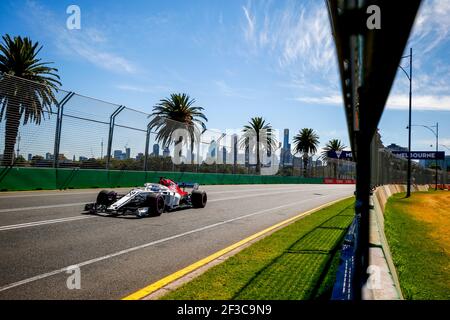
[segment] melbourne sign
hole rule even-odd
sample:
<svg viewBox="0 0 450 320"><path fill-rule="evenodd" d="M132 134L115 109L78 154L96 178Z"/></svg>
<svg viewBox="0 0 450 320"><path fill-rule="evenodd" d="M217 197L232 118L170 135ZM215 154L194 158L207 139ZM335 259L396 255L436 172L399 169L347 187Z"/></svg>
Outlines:
<svg viewBox="0 0 450 320"><path fill-rule="evenodd" d="M418 160L444 160L445 158L445 152L441 151L436 152L434 151L411 151L411 159ZM408 159L408 151L392 151L393 154L398 156L402 158Z"/></svg>
<svg viewBox="0 0 450 320"><path fill-rule="evenodd" d="M338 159L351 160L352 158L352 152L350 151L328 151L327 153L327 157L330 158Z"/></svg>

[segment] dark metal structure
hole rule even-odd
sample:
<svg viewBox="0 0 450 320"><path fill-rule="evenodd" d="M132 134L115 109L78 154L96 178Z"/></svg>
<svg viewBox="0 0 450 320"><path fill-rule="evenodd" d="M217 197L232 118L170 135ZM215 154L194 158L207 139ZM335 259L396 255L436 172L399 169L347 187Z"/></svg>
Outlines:
<svg viewBox="0 0 450 320"><path fill-rule="evenodd" d="M383 111L420 4L421 0L326 0L337 52L344 104L351 146L356 163L356 172L357 180L356 184L355 227L350 229L353 235L347 244L354 247L354 254L346 261L341 261L341 269L338 274L346 277L347 284L342 280L336 284L333 295L333 299L361 299L361 289L367 278L369 243L369 219L371 184L371 143ZM380 20L379 28L374 28L368 21L373 18L375 12Z"/></svg>
<svg viewBox="0 0 450 320"><path fill-rule="evenodd" d="M53 161L53 167L56 168L59 166L59 154L61 139L62 122L64 113L64 105L76 94L72 92L70 92L66 94L62 100L58 102L57 107L57 113L56 126L54 146Z"/></svg>
<svg viewBox="0 0 450 320"><path fill-rule="evenodd" d="M112 145L115 123L115 119L119 113L123 111L125 108L125 106L120 106L111 114L110 119L109 126L108 143L107 147L106 164L106 169L109 169L109 167L111 160Z"/></svg>

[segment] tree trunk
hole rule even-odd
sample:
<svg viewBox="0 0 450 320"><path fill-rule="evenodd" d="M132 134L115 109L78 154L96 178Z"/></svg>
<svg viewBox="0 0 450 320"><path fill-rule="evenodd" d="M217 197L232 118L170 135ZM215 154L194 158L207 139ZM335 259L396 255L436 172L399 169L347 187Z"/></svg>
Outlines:
<svg viewBox="0 0 450 320"><path fill-rule="evenodd" d="M19 106L11 102L7 102L8 104L6 112L5 140L5 145L3 155L2 166L11 166L14 162L14 149L16 142L18 131L20 124L20 119Z"/></svg>
<svg viewBox="0 0 450 320"><path fill-rule="evenodd" d="M303 176L306 177L307 175L307 171L308 159L308 155L306 154L307 155L303 155L303 162L304 166L303 171Z"/></svg>
<svg viewBox="0 0 450 320"><path fill-rule="evenodd" d="M260 150L259 137L259 133L257 137L256 147L257 157L256 170L256 174L260 174L261 170L261 168L260 153L259 155Z"/></svg>
<svg viewBox="0 0 450 320"><path fill-rule="evenodd" d="M191 139L191 155L190 153L191 161L191 165L194 165L194 151L193 153L194 147L194 141L195 140ZM193 172L193 167L192 170Z"/></svg>

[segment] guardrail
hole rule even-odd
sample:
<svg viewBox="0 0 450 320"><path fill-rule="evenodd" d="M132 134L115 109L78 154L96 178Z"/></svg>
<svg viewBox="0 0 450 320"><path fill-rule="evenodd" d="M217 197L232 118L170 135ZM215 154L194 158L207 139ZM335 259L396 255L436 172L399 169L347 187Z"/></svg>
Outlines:
<svg viewBox="0 0 450 320"><path fill-rule="evenodd" d="M46 190L86 188L104 188L127 187L143 186L147 182L157 182L162 175L175 181L194 182L205 185L236 184L323 184L324 178L307 178L296 176L267 176L238 174L204 173L180 172L154 171L109 170L50 168L36 168L0 167L0 191Z"/></svg>

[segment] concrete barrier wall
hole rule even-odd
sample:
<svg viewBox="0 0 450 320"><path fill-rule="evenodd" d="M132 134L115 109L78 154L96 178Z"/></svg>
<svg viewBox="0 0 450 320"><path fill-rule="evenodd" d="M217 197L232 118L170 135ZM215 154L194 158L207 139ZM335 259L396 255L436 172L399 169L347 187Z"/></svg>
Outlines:
<svg viewBox="0 0 450 320"><path fill-rule="evenodd" d="M403 299L396 269L394 264L386 237L384 231L384 214L385 206L389 197L396 193L406 192L406 185L387 185L376 188L372 197L372 202L373 208L370 213L370 235L369 240L370 244L369 255L369 263L371 267L371 276L369 280L370 285L365 287L363 291L363 297L367 300L398 300ZM411 192L424 191L428 191L429 185L412 185Z"/></svg>
<svg viewBox="0 0 450 320"><path fill-rule="evenodd" d="M181 172L170 172L111 170L79 169L67 169L63 168L59 169L49 168L5 168L0 167L0 191L43 190L62 189L131 187L142 186L147 182L154 183L158 182L159 177L163 176L178 182L195 182L204 185L237 184L323 184L323 178L306 178L295 176L257 176L257 175L201 173Z"/></svg>

